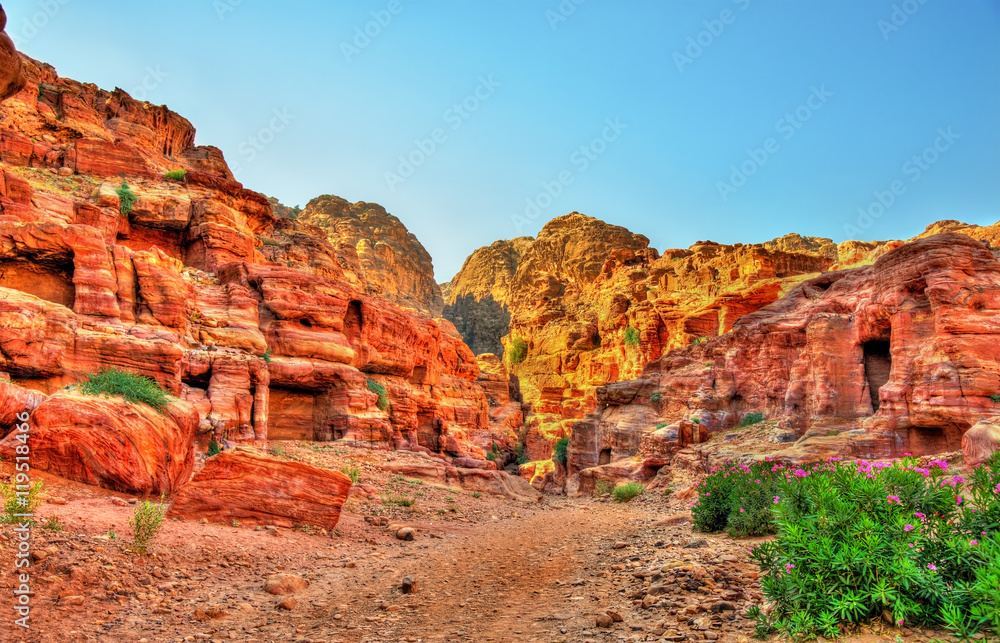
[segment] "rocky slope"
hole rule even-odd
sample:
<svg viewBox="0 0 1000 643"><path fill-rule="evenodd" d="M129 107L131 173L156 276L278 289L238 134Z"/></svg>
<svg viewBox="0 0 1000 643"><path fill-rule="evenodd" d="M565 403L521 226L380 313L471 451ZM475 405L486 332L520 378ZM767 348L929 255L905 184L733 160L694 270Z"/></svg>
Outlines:
<svg viewBox="0 0 1000 643"><path fill-rule="evenodd" d="M130 457L152 471L174 458L174 444L133 454L106 445L124 444L129 429L114 419L122 410L57 391L104 367L119 367L151 377L175 398L170 415L146 418L154 431L188 441L196 427L202 449L212 434L221 442L264 444L268 438L340 439L385 448L403 448L481 461L493 441L488 405L476 359L449 321L432 317L442 306L426 252L398 221L378 207L324 196L311 202L301 221L277 218L267 198L236 183L219 149L195 145L195 127L169 109L134 100L119 89L110 92L58 76L51 66L21 56L25 86L0 106L0 370L6 378L3 401L48 418L70 418L80 410L106 428L108 438L50 421L52 457L37 459L81 480L139 492L175 489L185 471L141 477L107 473L119 457ZM54 451L71 437L84 453L69 461ZM13 413L3 413L2 436L14 427Z"/></svg>
<svg viewBox="0 0 1000 643"><path fill-rule="evenodd" d="M610 384L597 390L598 410L574 426L569 451L569 489L587 489L605 466L624 471L629 467L640 478L671 462L709 457L721 459L762 454L795 460L840 456L879 457L958 451L964 433L980 419L1000 414L1000 364L995 351L1000 335L1000 224L985 228L943 222L929 228L929 234L887 252L869 266L826 273L803 281L782 299L740 318L730 332L697 345L675 349L647 365L638 379ZM960 229L972 235L938 231ZM631 464L615 463L633 457Z"/></svg>
<svg viewBox="0 0 1000 643"><path fill-rule="evenodd" d="M434 279L431 257L413 234L409 232L399 219L388 213L378 204L361 202L351 203L337 196L323 195L311 200L298 217L300 222L320 228L334 247L343 273L354 287L371 295L383 297L402 306L414 308L421 314L432 317L441 317L443 303L441 291Z"/></svg>

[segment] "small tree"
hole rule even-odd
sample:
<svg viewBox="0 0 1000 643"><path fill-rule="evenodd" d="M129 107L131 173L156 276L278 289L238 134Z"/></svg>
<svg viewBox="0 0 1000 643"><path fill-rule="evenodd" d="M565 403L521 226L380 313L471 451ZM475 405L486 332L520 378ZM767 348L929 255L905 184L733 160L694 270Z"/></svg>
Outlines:
<svg viewBox="0 0 1000 643"><path fill-rule="evenodd" d="M558 440L553 447L552 458L554 461L566 466L568 461L568 446L571 438L563 437Z"/></svg>
<svg viewBox="0 0 1000 643"><path fill-rule="evenodd" d="M509 352L510 364L515 365L520 364L526 359L528 350L527 342L522 337L515 337L512 342Z"/></svg>
<svg viewBox="0 0 1000 643"><path fill-rule="evenodd" d="M638 346L640 343L640 337L639 332L636 328L629 326L631 327L626 328L624 336L624 342L626 346Z"/></svg>
<svg viewBox="0 0 1000 643"><path fill-rule="evenodd" d="M133 211L134 206L138 199L138 197L133 193L125 180L123 180L120 188L115 191L120 200L120 211L122 215L127 216Z"/></svg>

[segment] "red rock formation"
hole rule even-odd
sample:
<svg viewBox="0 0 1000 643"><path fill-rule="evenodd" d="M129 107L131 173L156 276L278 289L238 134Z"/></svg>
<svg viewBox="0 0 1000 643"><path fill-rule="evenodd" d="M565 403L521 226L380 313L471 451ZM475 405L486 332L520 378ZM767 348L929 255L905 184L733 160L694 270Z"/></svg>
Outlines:
<svg viewBox="0 0 1000 643"><path fill-rule="evenodd" d="M993 455L1000 451L1000 416L987 419L982 419L962 436L962 450L965 464L969 467L975 467L990 459Z"/></svg>
<svg viewBox="0 0 1000 643"><path fill-rule="evenodd" d="M28 421L31 467L84 483L135 494L172 494L190 478L194 464L193 440L198 421L197 412L188 404L176 399L161 413L143 404L130 404L119 398L107 398L68 392L60 392L45 399L32 412ZM21 444L15 431L0 442L0 456L9 461L14 460L16 447ZM20 401L28 409L34 401L27 403ZM7 398L6 403L18 403Z"/></svg>
<svg viewBox="0 0 1000 643"><path fill-rule="evenodd" d="M794 440L804 435L787 456L926 454L958 449L963 433L981 417L996 414L993 398L1000 390L1000 365L994 355L1000 325L1000 263L985 243L950 232L922 238L893 249L867 267L828 273L803 282L782 299L738 320L731 332L695 346L674 350L648 365L639 379L611 384L597 390L599 411L574 427L570 451L570 474L624 457L673 453L687 441L697 443L736 425L747 412L761 412ZM691 432L690 418L698 418L697 431ZM784 453L772 443L769 450Z"/></svg>
<svg viewBox="0 0 1000 643"><path fill-rule="evenodd" d="M6 99L19 91L24 87L26 80L23 75L21 61L13 42L5 31L7 17L2 7L0 7L0 100Z"/></svg>
<svg viewBox="0 0 1000 643"><path fill-rule="evenodd" d="M166 515L187 520L206 519L216 522L238 521L283 526L306 525L333 529L339 520L341 509L351 487L351 479L343 473L327 470L296 462L281 460L259 454L250 449L239 448L225 451L208 459L205 465L178 494Z"/></svg>

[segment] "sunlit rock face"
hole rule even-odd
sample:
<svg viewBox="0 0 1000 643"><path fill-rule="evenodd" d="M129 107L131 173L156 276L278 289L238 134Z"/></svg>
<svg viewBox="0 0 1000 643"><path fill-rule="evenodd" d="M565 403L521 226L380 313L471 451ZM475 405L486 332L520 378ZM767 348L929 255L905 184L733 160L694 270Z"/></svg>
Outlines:
<svg viewBox="0 0 1000 643"><path fill-rule="evenodd" d="M982 418L996 415L1000 390L1000 364L995 353L1000 337L1000 263L989 241L996 243L1000 226L960 228L971 235L948 232L921 236L883 254L869 266L825 273L803 281L783 298L738 319L730 332L697 345L678 348L647 364L639 377L598 388L596 411L575 426L569 452L571 474L629 456L668 455L687 446L722 437L750 413L759 412L787 435L786 444L771 445L772 456L809 460L833 455L870 457L936 453L961 449L962 435ZM956 229L952 221L935 226Z"/></svg>
<svg viewBox="0 0 1000 643"><path fill-rule="evenodd" d="M302 220L276 217L271 201L236 181L219 149L195 145L195 129L187 120L165 107L137 101L121 90L108 91L59 76L51 66L17 55L26 84L0 107L0 288L0 368L15 384L48 396L102 368L114 365L152 378L196 410L197 443L203 450L212 435L220 441L261 444L269 438L338 439L380 448L412 448L483 460L493 441L490 411L476 358L451 323L440 317L441 299L426 252L400 222L379 207L322 197L310 203ZM499 436L510 430L499 423Z"/></svg>

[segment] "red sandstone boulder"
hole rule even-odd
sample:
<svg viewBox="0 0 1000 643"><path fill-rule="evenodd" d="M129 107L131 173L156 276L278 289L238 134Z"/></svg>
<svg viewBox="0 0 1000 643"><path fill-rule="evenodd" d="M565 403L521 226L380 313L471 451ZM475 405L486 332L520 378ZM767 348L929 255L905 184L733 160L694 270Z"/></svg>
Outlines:
<svg viewBox="0 0 1000 643"><path fill-rule="evenodd" d="M31 466L76 481L127 493L159 495L173 493L190 478L194 463L193 440L198 421L197 413L188 402L174 400L161 413L146 405L129 403L118 397L109 398L85 395L73 392L59 392L42 401L29 417ZM15 457L16 435L11 433L0 444L0 456L9 461Z"/></svg>
<svg viewBox="0 0 1000 643"><path fill-rule="evenodd" d="M19 91L25 86L26 80L23 74L21 60L11 39L4 30L7 18L5 13L0 6L0 43L0 100L6 99Z"/></svg>
<svg viewBox="0 0 1000 643"><path fill-rule="evenodd" d="M266 456L247 448L239 447L209 458L204 467L178 494L167 515L188 519L205 518L212 521L227 522L235 519L290 527L297 523L332 529L337 525L343 504L351 487L351 479L342 473Z"/></svg>
<svg viewBox="0 0 1000 643"><path fill-rule="evenodd" d="M975 467L989 459L1000 450L1000 417L995 417L988 419L982 419L962 436L962 448L965 464L971 467Z"/></svg>

